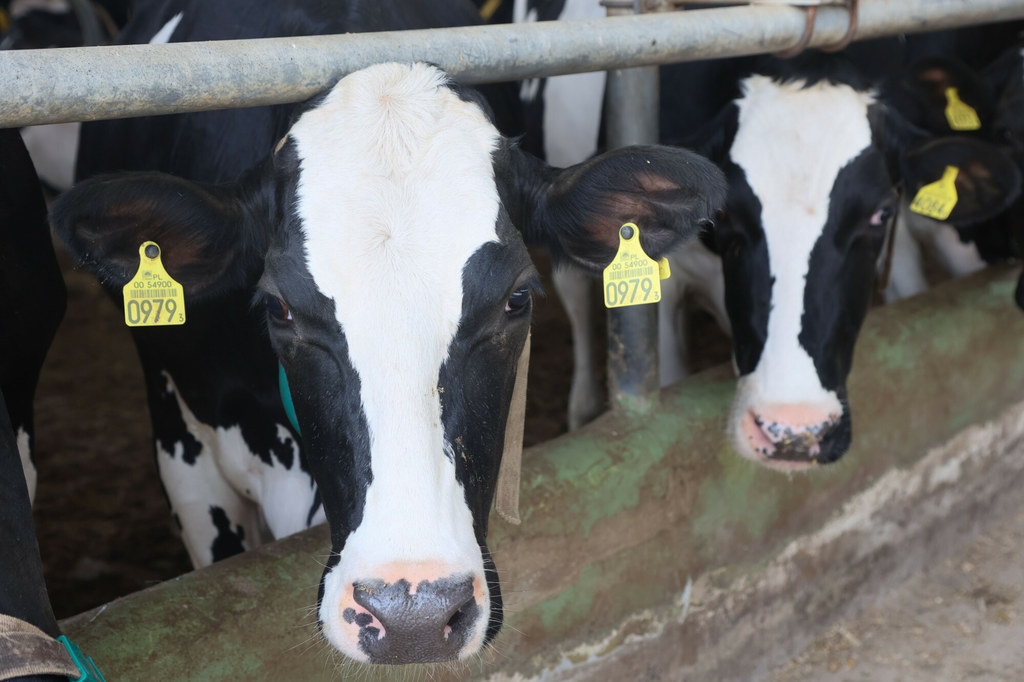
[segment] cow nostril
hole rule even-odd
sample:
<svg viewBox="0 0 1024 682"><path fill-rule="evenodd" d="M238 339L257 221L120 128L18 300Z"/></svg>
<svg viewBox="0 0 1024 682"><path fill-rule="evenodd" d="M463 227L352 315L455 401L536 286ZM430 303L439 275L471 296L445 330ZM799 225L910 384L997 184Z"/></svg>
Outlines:
<svg viewBox="0 0 1024 682"><path fill-rule="evenodd" d="M456 659L465 646L471 641L484 612L474 593L474 579L468 576L455 576L431 581L421 581L413 588L405 578L390 584L380 580L366 580L354 584L353 599L367 614L354 614L344 620L359 627L359 647L371 662L397 664L438 662Z"/></svg>
<svg viewBox="0 0 1024 682"><path fill-rule="evenodd" d="M476 603L475 598L471 598L464 603L459 608L448 621L444 630L444 638L447 642L452 635L456 635L460 639L465 639L465 636L472 627L475 621L475 615L470 615L474 608Z"/></svg>

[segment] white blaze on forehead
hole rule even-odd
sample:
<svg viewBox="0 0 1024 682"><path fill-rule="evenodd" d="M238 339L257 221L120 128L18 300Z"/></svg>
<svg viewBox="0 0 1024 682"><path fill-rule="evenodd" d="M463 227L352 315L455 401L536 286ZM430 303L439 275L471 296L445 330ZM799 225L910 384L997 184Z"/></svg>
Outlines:
<svg viewBox="0 0 1024 682"><path fill-rule="evenodd" d="M828 219L829 197L839 171L870 146L872 140L867 108L875 101L872 93L859 92L846 85L834 85L823 81L804 89L802 82L780 84L764 76L753 76L744 82L744 96L738 101L739 123L730 156L743 170L747 181L762 207L761 218L766 240L771 274L774 279L766 341L755 375L760 399L773 402L833 402L839 407L834 392L822 389L812 359L799 342L804 306L804 293L811 252Z"/></svg>
<svg viewBox="0 0 1024 682"><path fill-rule="evenodd" d="M348 344L349 360L360 378L361 400L371 440L372 483L367 490L362 523L349 538L336 573L347 581L373 577L373 568L394 561L443 561L464 572L483 569L462 487L456 480L450 445L445 441L438 388L439 373L460 322L463 295L462 274L467 261L483 244L497 240L496 227L499 204L491 160L500 137L477 105L463 101L445 85L446 76L432 66L385 64L357 72L339 82L319 107L304 114L290 131L301 163L296 203L304 234L308 269L321 292L334 301L337 317Z"/></svg>

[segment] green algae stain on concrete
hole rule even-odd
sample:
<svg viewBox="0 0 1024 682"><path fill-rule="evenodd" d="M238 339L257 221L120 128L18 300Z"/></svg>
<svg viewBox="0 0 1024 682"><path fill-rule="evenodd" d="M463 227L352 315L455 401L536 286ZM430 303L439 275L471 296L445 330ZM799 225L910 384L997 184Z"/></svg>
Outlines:
<svg viewBox="0 0 1024 682"><path fill-rule="evenodd" d="M572 586L553 598L539 603L536 608L540 610L540 619L547 635L552 636L559 625L563 626L583 623L590 613L598 586L593 565L588 563L582 570L579 578Z"/></svg>
<svg viewBox="0 0 1024 682"><path fill-rule="evenodd" d="M560 514L564 527L561 531L578 532L573 527L582 529L584 537L589 536L595 524L641 504L641 495L657 495L659 490L663 495L667 487L664 481L658 481L658 468L679 437L681 423L675 415L650 415L642 422L636 421L627 414L618 414L579 434L573 439L567 439L544 451L545 467L524 482L526 489L536 491L542 490L554 500L571 500L570 506Z"/></svg>
<svg viewBox="0 0 1024 682"><path fill-rule="evenodd" d="M873 360L882 371L901 371L913 368L919 359L919 354L913 344L907 343L907 339L917 334L917 330L913 329L909 322L893 326L897 327L890 331L886 339L873 343ZM866 339L873 340L873 329L869 327L863 332Z"/></svg>
<svg viewBox="0 0 1024 682"><path fill-rule="evenodd" d="M715 543L722 528L728 525L741 524L752 537L761 537L777 519L779 512L778 487L772 479L778 475L742 458L727 445L721 448L717 457L721 467L719 475L709 475L701 484L692 525L695 537L706 539Z"/></svg>
<svg viewBox="0 0 1024 682"><path fill-rule="evenodd" d="M1007 307L1016 312L1014 304L1014 296L1017 283L1015 278L1006 280L989 282L985 289L985 296L981 297L980 304L989 307L996 308Z"/></svg>

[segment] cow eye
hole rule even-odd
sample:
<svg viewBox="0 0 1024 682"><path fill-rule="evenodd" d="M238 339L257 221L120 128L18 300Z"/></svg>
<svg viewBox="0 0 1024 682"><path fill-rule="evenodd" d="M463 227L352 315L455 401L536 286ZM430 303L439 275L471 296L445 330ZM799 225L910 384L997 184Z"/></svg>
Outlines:
<svg viewBox="0 0 1024 682"><path fill-rule="evenodd" d="M895 213L895 208L891 205L887 205L876 211L870 218L870 224L873 226L886 226L893 217Z"/></svg>
<svg viewBox="0 0 1024 682"><path fill-rule="evenodd" d="M504 308L506 313L516 313L521 311L527 307L531 299L529 287L523 287L513 292L509 297Z"/></svg>
<svg viewBox="0 0 1024 682"><path fill-rule="evenodd" d="M267 312L270 317L276 321L281 322L291 322L293 319L290 309L284 301L278 297L268 294L264 298Z"/></svg>

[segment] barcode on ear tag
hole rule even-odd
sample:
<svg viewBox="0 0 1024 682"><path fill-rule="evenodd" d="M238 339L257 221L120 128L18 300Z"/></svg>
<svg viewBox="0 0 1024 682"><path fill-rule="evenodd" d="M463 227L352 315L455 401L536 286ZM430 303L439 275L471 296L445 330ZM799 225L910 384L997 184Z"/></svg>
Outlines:
<svg viewBox="0 0 1024 682"><path fill-rule="evenodd" d="M613 308L659 302L661 295L660 283L662 268L642 250L639 237L640 229L633 223L626 223L619 230L619 247L615 257L603 273L604 299L606 308Z"/></svg>
<svg viewBox="0 0 1024 682"><path fill-rule="evenodd" d="M125 322L128 327L141 327L185 324L185 310L182 286L167 273L162 263L160 247L154 242L146 241L139 248L140 265L137 273L123 288Z"/></svg>
<svg viewBox="0 0 1024 682"><path fill-rule="evenodd" d="M920 188L910 206L911 210L919 214L938 220L947 220L958 200L955 182L959 169L955 166L946 166L941 178Z"/></svg>
<svg viewBox="0 0 1024 682"><path fill-rule="evenodd" d="M957 88L951 86L945 90L947 102L945 113L950 128L955 131L971 131L980 129L981 125L980 119L975 109L960 99Z"/></svg>

